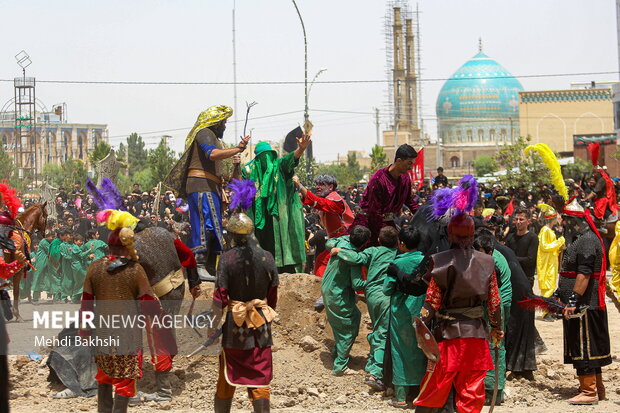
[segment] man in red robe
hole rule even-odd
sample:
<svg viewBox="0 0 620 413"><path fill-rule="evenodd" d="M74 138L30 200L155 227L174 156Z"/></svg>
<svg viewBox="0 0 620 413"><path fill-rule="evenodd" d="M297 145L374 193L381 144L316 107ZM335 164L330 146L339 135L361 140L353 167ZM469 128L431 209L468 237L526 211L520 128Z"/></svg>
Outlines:
<svg viewBox="0 0 620 413"><path fill-rule="evenodd" d="M413 215L419 207L413 197L411 179L408 172L413 168L417 154L414 148L407 144L403 144L396 150L394 163L385 168L377 170L371 178L360 202L361 212L357 214L353 222L349 227L350 231L354 226L361 225L370 229L371 233L371 241L373 245L378 245L378 238L380 229L387 225L395 227L394 218L401 212L404 205L410 209Z"/></svg>
<svg viewBox="0 0 620 413"><path fill-rule="evenodd" d="M319 215L322 225L326 230L328 238L336 238L346 234L348 226L353 222L354 216L349 206L336 190L338 185L335 176L328 174L321 174L314 179L316 194L309 191L300 183L298 177L294 177L293 181L300 192L302 199L303 205L307 205L319 211ZM314 265L314 274L320 277L322 277L330 257L329 251L325 250L316 257Z"/></svg>
<svg viewBox="0 0 620 413"><path fill-rule="evenodd" d="M504 333L500 330L501 320L500 298L493 257L472 249L475 228L473 218L461 212L452 218L448 226L448 235L452 249L432 255L428 273L425 277L429 282L426 299L421 312L421 319L428 326L434 317L437 321L433 333L439 345L440 358L433 370L428 370L420 386L420 393L415 402L417 412L432 412L444 406L452 387L454 387L457 410L462 413L480 412L483 407L485 399L484 381L487 370L493 370L493 364L487 339L487 328L485 320L485 306L492 328L491 335L495 343L499 341Z"/></svg>

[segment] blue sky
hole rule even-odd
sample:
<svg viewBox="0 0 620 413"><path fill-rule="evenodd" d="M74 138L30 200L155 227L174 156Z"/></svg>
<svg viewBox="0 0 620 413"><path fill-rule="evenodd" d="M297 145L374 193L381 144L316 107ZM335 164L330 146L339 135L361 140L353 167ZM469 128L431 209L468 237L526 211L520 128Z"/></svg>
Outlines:
<svg viewBox="0 0 620 413"><path fill-rule="evenodd" d="M24 48L34 61L27 73L43 80L207 81L232 82L232 1L193 0L173 1L142 0L97 2L78 0L46 1L0 0L3 22L0 27L4 40L0 45L0 79L10 79L21 74L13 56ZM421 12L422 79L447 78L477 52L478 38L482 36L485 52L516 75L618 71L615 1L611 0L527 0L517 1L465 0L422 0L417 3ZM130 132L140 132L151 146L158 142L162 130L183 129L171 132L173 149L179 150L199 111L217 103L233 106L232 85L189 86L175 85L126 86L116 85L65 85L38 83L36 96L48 106L66 101L70 122L108 123L112 144L116 145ZM297 0L307 28L310 78L321 68L328 68L319 81L386 79L383 25L387 2L377 0ZM273 81L303 81L304 60L301 28L293 4L288 0L236 0L238 82ZM315 125L315 156L320 160L331 160L351 149L368 151L376 140L373 107L385 108L386 85L378 83L348 84L314 84L310 97L311 118ZM243 120L245 101L258 101L250 115L258 117L296 111L296 113L249 121L255 139L278 140L303 120L303 85L238 85L239 120ZM618 75L520 78L525 90L566 88L573 81L616 80ZM430 136L436 136L434 106L442 81L424 81L422 113ZM12 82L0 82L0 107L13 96ZM233 125L226 132L225 141L235 142ZM353 112L363 113L322 112L318 110Z"/></svg>

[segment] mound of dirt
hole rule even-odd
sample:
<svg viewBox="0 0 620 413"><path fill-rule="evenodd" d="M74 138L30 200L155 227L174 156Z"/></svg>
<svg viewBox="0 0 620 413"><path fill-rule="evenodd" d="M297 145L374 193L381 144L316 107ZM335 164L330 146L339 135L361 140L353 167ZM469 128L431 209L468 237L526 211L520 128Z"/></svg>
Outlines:
<svg viewBox="0 0 620 413"><path fill-rule="evenodd" d="M320 295L320 278L305 274L284 274L280 276L279 298L277 308L278 315L273 324L274 379L272 383L272 408L286 411L366 411L370 410L397 411L386 404L389 398L380 393L372 393L364 383L363 371L369 347L366 339L371 327L365 304L360 301L358 305L363 315L361 329L352 350L351 368L359 372L357 376L335 377L331 375L332 361L330 350L333 346L332 335L324 313L314 312L315 301ZM577 383L572 366L562 365L562 322L548 323L537 321L538 328L549 349L547 354L539 356L539 370L534 373L535 381L509 377L506 386L506 404L495 409L496 412L520 411L523 407L535 407L538 412L576 411L583 412L595 411L593 407L570 408L564 401L575 394ZM44 363L32 361L26 357L10 357L12 411L19 413L70 412L96 412L96 398L52 399L52 395L61 390L63 386L47 382L48 370ZM152 402L130 408L136 412L162 410L190 412L209 411L213 408L218 361L216 356L178 356L173 363L173 402L159 405ZM620 407L614 402L619 399L620 372L616 363L604 369L609 400L600 403L596 411L620 411ZM143 379L138 383L139 391L152 392L155 387L153 368L145 362ZM620 315L610 306L609 313L610 332L612 337L620 336ZM235 397L233 410L252 411L245 392L240 390ZM617 340L612 340L612 352L619 350Z"/></svg>

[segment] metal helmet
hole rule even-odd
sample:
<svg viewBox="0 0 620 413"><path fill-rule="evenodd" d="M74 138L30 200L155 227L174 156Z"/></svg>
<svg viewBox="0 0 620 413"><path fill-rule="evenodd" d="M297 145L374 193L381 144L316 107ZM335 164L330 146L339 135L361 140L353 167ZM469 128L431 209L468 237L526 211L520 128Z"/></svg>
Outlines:
<svg viewBox="0 0 620 413"><path fill-rule="evenodd" d="M233 214L229 219L226 228L228 232L235 234L244 235L248 235L253 233L254 229L254 225L252 221L249 216L242 212L238 212Z"/></svg>

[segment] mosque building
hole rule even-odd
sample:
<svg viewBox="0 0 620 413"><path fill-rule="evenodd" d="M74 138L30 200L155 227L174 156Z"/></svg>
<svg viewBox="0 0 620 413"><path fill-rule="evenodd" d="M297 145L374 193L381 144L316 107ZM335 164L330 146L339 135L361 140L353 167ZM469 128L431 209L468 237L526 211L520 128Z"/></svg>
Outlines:
<svg viewBox="0 0 620 413"><path fill-rule="evenodd" d="M439 155L437 159L440 165L444 167L446 175L457 176L473 171L473 162L479 155L494 155L500 146L514 142L519 136L519 94L523 89L521 83L496 61L485 54L480 43L478 53L459 68L444 84L437 98L436 109L438 129Z"/></svg>

